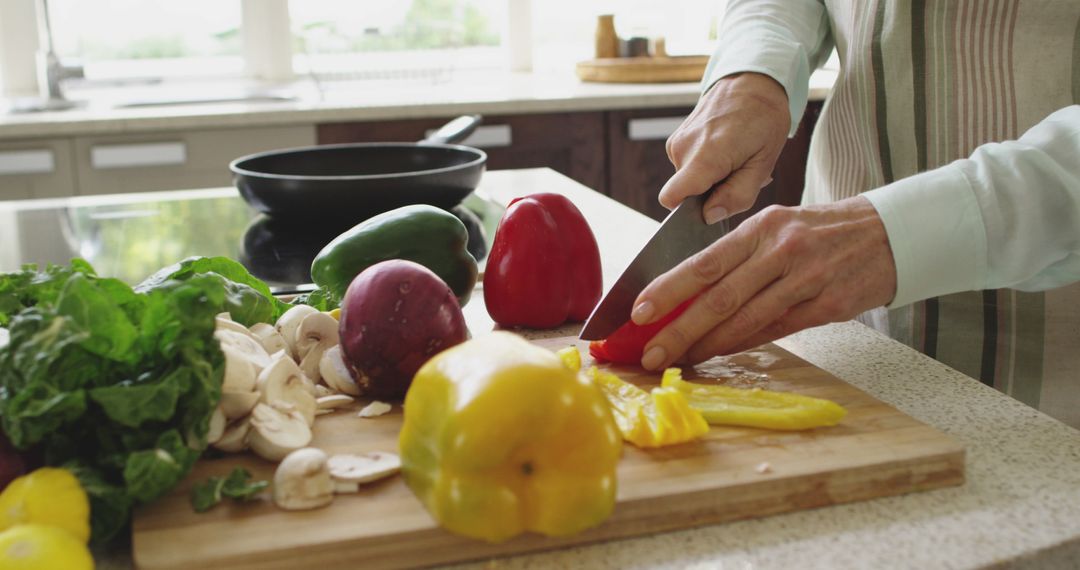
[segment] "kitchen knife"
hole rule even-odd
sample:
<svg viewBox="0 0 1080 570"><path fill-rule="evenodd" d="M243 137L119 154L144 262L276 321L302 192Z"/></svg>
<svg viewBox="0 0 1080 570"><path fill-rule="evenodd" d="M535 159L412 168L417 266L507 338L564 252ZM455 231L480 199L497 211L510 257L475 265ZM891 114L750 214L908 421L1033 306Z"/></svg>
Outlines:
<svg viewBox="0 0 1080 570"><path fill-rule="evenodd" d="M638 295L651 281L728 233L729 223L727 219L708 226L703 219L703 204L711 192L688 197L668 215L657 230L595 308L578 336L584 340L597 340L605 338L629 320L633 304Z"/></svg>

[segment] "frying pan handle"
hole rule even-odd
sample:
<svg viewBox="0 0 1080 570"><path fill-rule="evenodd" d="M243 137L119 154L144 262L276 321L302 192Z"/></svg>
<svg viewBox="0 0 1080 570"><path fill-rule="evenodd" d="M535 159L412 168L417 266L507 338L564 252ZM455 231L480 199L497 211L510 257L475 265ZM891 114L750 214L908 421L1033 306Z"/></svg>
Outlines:
<svg viewBox="0 0 1080 570"><path fill-rule="evenodd" d="M441 127L435 132L421 141L428 143L455 143L460 142L467 138L483 121L482 115L463 115L452 120Z"/></svg>

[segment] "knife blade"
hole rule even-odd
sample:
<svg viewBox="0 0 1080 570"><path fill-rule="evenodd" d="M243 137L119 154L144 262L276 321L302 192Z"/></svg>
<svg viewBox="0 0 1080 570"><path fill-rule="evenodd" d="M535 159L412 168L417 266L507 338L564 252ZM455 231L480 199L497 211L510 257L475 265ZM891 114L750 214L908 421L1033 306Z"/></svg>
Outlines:
<svg viewBox="0 0 1080 570"><path fill-rule="evenodd" d="M629 320L633 304L639 293L653 280L728 233L730 224L727 219L709 226L703 220L703 206L711 191L703 194L689 197L669 213L657 230L612 286L594 309L584 326L579 336L582 340L597 340L605 338Z"/></svg>

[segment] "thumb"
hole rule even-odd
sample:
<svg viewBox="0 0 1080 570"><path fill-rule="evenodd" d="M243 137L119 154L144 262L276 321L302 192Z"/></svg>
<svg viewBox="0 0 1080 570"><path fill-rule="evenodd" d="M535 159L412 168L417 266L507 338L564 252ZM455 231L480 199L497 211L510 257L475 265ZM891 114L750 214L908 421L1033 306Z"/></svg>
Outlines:
<svg viewBox="0 0 1080 570"><path fill-rule="evenodd" d="M721 168L703 168L700 163L690 162L683 168L679 170L664 184L658 196L659 202L670 211L688 197L705 193L719 181L724 179L731 171Z"/></svg>
<svg viewBox="0 0 1080 570"><path fill-rule="evenodd" d="M767 165L763 160L747 164L735 171L718 185L716 189L705 202L704 213L706 223L712 224L730 216L750 209L756 201L759 191L771 181L771 165Z"/></svg>

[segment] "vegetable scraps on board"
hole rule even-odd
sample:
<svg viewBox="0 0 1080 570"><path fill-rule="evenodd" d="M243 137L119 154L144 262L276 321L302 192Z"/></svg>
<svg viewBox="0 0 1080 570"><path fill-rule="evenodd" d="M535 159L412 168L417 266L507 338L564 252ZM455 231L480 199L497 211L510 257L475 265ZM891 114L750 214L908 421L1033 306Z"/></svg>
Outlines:
<svg viewBox="0 0 1080 570"><path fill-rule="evenodd" d="M185 476L206 446L209 423L221 395L225 358L214 334L216 314L227 312L242 323L272 322L289 306L272 297L267 286L228 258L192 258L161 270L134 288L116 279L98 277L88 262L76 258L69 266L27 267L20 271L0 275L0 325L8 330L8 341L0 346L0 423L6 436L18 450L34 449L47 465L65 467L77 476L90 498L92 539L106 542L126 525L133 505L151 502L169 491Z"/></svg>
<svg viewBox="0 0 1080 570"><path fill-rule="evenodd" d="M568 198L555 193L537 193L513 200L500 221L487 262L483 284L485 305L493 321L504 327L554 328L568 321L584 321L599 301L602 291L601 259L595 238L585 218Z"/></svg>

